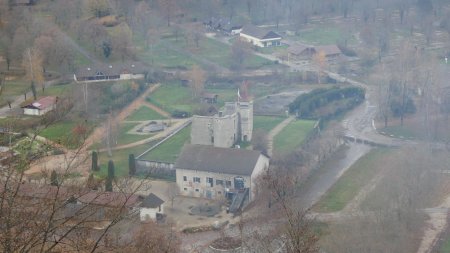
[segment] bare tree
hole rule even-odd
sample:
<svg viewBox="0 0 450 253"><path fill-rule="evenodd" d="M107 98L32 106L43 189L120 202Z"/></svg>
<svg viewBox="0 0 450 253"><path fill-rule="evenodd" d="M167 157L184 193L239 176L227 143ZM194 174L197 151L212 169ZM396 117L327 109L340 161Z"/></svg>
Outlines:
<svg viewBox="0 0 450 253"><path fill-rule="evenodd" d="M191 70L189 74L189 76L192 80L191 84L191 88L192 94L194 98L198 97L204 89L204 87L206 79L206 72L201 68L198 65L194 65Z"/></svg>
<svg viewBox="0 0 450 253"><path fill-rule="evenodd" d="M324 51L320 51L313 55L312 60L313 64L316 66L317 70L317 80L320 85L321 82L321 76L323 71L327 65L327 61L326 56Z"/></svg>
<svg viewBox="0 0 450 253"><path fill-rule="evenodd" d="M172 209L173 207L174 201L176 197L177 196L178 196L180 190L178 186L178 184L174 183L170 183L168 188L167 189L167 194L169 197L171 204Z"/></svg>
<svg viewBox="0 0 450 253"><path fill-rule="evenodd" d="M173 18L175 14L178 10L178 6L176 0L158 0L158 5L160 9L163 13L166 18L167 22L167 26L171 26L171 23Z"/></svg>
<svg viewBox="0 0 450 253"><path fill-rule="evenodd" d="M236 40L233 44L231 48L231 53L230 57L231 63L230 67L234 70L242 70L245 66L245 60L249 57L251 48L249 43L241 40Z"/></svg>
<svg viewBox="0 0 450 253"><path fill-rule="evenodd" d="M42 86L42 90L44 90L44 86L43 63L43 58L42 54L38 49L34 48L29 48L24 51L22 58L22 66L24 67L26 74L26 79L33 83L36 83Z"/></svg>
<svg viewBox="0 0 450 253"><path fill-rule="evenodd" d="M258 129L253 132L252 141L251 140L252 144L254 150L257 150L261 152L266 155L268 154L268 145L267 132L266 132L263 130Z"/></svg>

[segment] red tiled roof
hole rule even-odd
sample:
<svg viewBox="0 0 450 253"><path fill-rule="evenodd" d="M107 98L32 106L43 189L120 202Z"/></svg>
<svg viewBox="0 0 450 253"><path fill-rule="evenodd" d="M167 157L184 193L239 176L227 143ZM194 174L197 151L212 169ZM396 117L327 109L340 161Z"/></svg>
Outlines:
<svg viewBox="0 0 450 253"><path fill-rule="evenodd" d="M77 200L85 204L89 204L113 207L131 207L136 206L139 201L139 196L134 194L115 192L106 192L88 191L75 188L72 191L69 187L46 185L40 185L28 183L20 184L18 195L24 197L46 199L52 199L67 200L73 197ZM0 193L3 192L4 188L0 186ZM10 191L14 192L17 188L11 188Z"/></svg>
<svg viewBox="0 0 450 253"><path fill-rule="evenodd" d="M42 110L46 109L52 106L56 103L56 97L48 96L40 98L36 101L32 102L32 103L25 106L22 108L30 108Z"/></svg>

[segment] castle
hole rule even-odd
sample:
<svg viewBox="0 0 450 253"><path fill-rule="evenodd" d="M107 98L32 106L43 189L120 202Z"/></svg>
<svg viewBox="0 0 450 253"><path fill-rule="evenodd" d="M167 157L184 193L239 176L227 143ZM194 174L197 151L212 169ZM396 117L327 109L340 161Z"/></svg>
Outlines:
<svg viewBox="0 0 450 253"><path fill-rule="evenodd" d="M228 148L232 147L237 143L241 141L251 141L253 128L253 102L242 102L226 102L223 110L219 111L215 116L199 116L195 115L193 116L191 132L191 144L210 145L210 146Z"/></svg>

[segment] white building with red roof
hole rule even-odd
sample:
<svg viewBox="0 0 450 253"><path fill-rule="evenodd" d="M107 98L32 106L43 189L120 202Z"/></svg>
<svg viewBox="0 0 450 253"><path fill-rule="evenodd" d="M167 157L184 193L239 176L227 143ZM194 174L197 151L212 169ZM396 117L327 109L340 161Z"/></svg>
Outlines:
<svg viewBox="0 0 450 253"><path fill-rule="evenodd" d="M29 104L22 107L24 110L24 114L27 115L31 115L40 116L45 114L50 111L56 109L57 97L47 96L39 99Z"/></svg>

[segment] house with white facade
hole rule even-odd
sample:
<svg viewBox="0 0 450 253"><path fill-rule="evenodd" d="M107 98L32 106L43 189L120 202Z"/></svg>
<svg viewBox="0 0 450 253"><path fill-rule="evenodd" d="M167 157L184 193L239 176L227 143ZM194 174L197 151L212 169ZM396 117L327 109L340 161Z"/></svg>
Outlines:
<svg viewBox="0 0 450 253"><path fill-rule="evenodd" d="M151 193L143 199L139 207L140 219L142 221L147 221L151 220L156 221L158 216L164 214L164 201L154 194L152 193Z"/></svg>
<svg viewBox="0 0 450 253"><path fill-rule="evenodd" d="M211 147L212 146L186 144L183 148L174 166L176 170L176 182L180 189L180 194L186 196L214 199L226 198L233 201L241 195L242 203L246 200L249 202L255 199L256 180L269 166L269 158L259 152L254 150Z"/></svg>
<svg viewBox="0 0 450 253"><path fill-rule="evenodd" d="M25 115L29 115L40 116L45 114L55 109L56 108L57 98L52 96L47 96L39 99L33 102L22 107Z"/></svg>
<svg viewBox="0 0 450 253"><path fill-rule="evenodd" d="M278 34L272 31L267 31L262 28L254 26L255 25L245 25L240 33L240 37L241 39L250 43L255 46L262 47L280 46L282 37Z"/></svg>

